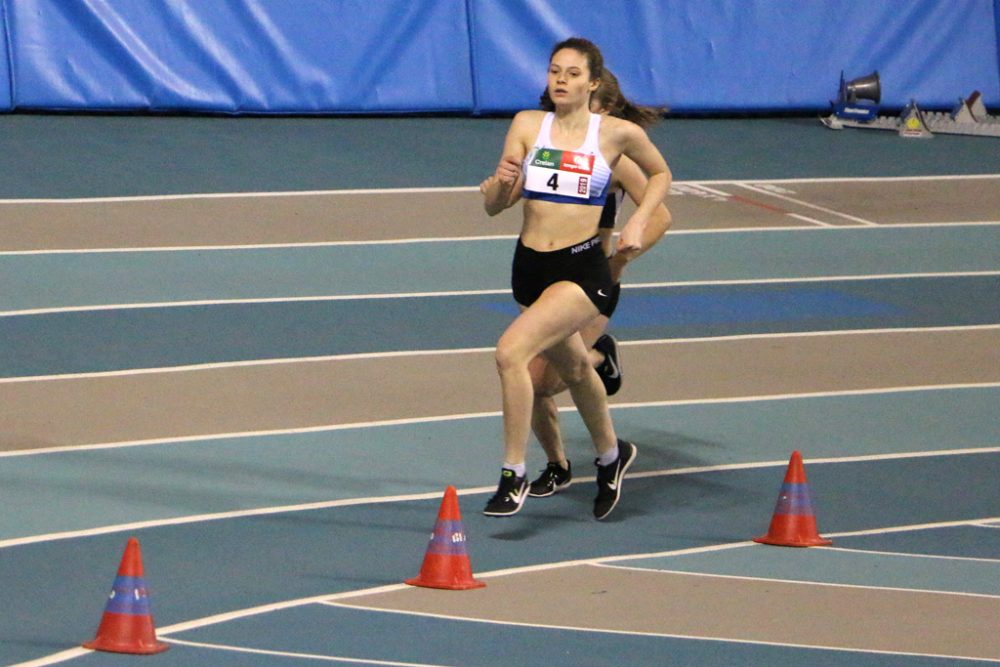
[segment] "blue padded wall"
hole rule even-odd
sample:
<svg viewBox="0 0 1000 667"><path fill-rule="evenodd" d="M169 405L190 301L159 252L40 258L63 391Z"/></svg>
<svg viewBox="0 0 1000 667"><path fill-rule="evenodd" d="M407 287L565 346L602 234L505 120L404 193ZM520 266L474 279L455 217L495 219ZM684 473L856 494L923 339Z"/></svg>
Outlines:
<svg viewBox="0 0 1000 667"><path fill-rule="evenodd" d="M1000 0L994 0L994 25L996 33L996 39L994 45L997 52L998 71L998 75L1000 75Z"/></svg>
<svg viewBox="0 0 1000 667"><path fill-rule="evenodd" d="M9 57L9 45L7 35L6 6L0 1L0 111L9 111L13 106L11 94L12 94L12 84Z"/></svg>
<svg viewBox="0 0 1000 667"><path fill-rule="evenodd" d="M902 107L913 97L926 106L947 106L978 88L987 102L1000 103L994 0L909 0L905 2L862 0L806 2L799 0L717 0L638 2L631 0L602 0L599 10L580 12L578 0L470 0L478 110L490 112L534 106L545 83L545 66L551 45L568 36L581 35L601 45L607 63L619 77L626 93L642 103L668 104L676 111L787 110L825 108L837 94L841 69L848 79L880 71L884 105Z"/></svg>
<svg viewBox="0 0 1000 667"><path fill-rule="evenodd" d="M914 98L925 108L950 108L957 99L979 89L987 106L1000 106L1000 0L541 0L74 0L0 0L0 109L187 111L218 113L504 113L535 106L544 83L548 53L554 42L572 35L586 36L600 45L628 95L645 104L667 104L678 112L825 110L836 95L841 70L850 79L879 70L885 107L901 107Z"/></svg>
<svg viewBox="0 0 1000 667"><path fill-rule="evenodd" d="M472 103L465 0L437 0L427 3L408 0L86 0L3 0L7 7L16 73L16 102L21 108L195 110L218 112L394 112L467 110Z"/></svg>

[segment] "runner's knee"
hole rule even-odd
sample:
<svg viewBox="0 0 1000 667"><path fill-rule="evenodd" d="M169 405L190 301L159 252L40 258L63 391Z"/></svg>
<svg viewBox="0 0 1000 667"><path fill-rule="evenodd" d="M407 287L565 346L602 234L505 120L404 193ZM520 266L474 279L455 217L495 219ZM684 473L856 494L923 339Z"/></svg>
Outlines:
<svg viewBox="0 0 1000 667"><path fill-rule="evenodd" d="M573 387L587 380L590 374L594 372L593 368L590 364L590 360L587 355L575 360L570 364L560 369L561 380L568 386Z"/></svg>
<svg viewBox="0 0 1000 667"><path fill-rule="evenodd" d="M531 357L516 341L502 336L496 347L495 354L495 360L498 372L503 373L516 368L526 368Z"/></svg>

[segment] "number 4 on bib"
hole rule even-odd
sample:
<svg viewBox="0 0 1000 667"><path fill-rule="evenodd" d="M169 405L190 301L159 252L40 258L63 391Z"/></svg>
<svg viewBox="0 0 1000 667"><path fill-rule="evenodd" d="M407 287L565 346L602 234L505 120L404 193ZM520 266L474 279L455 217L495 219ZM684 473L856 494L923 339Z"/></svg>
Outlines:
<svg viewBox="0 0 1000 667"><path fill-rule="evenodd" d="M594 156L575 152L543 148L537 150L529 162L525 179L525 189L535 192L549 193L583 199L588 199L594 161Z"/></svg>

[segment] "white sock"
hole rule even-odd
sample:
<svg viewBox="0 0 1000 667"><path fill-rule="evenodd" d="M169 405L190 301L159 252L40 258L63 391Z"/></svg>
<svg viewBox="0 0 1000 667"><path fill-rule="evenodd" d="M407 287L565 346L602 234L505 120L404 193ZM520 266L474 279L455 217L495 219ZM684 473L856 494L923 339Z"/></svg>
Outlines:
<svg viewBox="0 0 1000 667"><path fill-rule="evenodd" d="M526 466L524 463L516 464L511 464L504 461L502 468L507 469L514 471L516 477L524 477L526 473Z"/></svg>
<svg viewBox="0 0 1000 667"><path fill-rule="evenodd" d="M619 456L619 449L617 443L613 448L598 457L598 464L601 466L607 466L616 461Z"/></svg>

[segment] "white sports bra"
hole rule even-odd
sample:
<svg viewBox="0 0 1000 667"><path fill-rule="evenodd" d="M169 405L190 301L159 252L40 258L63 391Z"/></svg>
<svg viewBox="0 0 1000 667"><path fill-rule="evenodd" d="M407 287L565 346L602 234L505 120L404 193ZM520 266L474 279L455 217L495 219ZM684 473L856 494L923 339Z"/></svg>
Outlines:
<svg viewBox="0 0 1000 667"><path fill-rule="evenodd" d="M599 149L599 130L603 116L591 113L587 134L583 144L574 151L552 148L551 128L555 115L550 111L544 117L533 148L523 163L525 178L523 196L528 199L537 199L545 201L603 206L606 200L612 171Z"/></svg>

